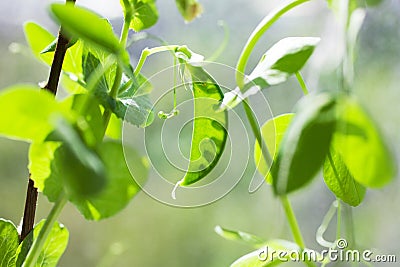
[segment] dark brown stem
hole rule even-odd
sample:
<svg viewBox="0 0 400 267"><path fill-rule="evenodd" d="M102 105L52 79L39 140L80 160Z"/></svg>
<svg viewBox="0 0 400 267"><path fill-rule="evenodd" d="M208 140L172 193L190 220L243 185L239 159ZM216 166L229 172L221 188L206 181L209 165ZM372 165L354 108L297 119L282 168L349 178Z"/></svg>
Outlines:
<svg viewBox="0 0 400 267"><path fill-rule="evenodd" d="M43 89L47 90L54 94L54 96L57 92L58 85L64 59L66 52L68 47L69 39L62 34L61 28L58 35L58 39L53 60L50 71L49 78L47 83L44 87Z"/></svg>
<svg viewBox="0 0 400 267"><path fill-rule="evenodd" d="M56 96L60 76L65 55L68 48L69 39L62 33L62 28L60 28L57 43L53 60L51 67L49 76L48 81L46 85L43 89L49 91ZM34 187L34 183L29 176L28 186L26 195L26 199L23 218L22 223L22 227L20 237L21 243L33 228L34 225L37 202L38 193L37 188ZM75 3L75 0L65 0L68 2Z"/></svg>
<svg viewBox="0 0 400 267"><path fill-rule="evenodd" d="M35 215L36 209L38 192L36 188L34 186L34 182L29 177L26 197L25 206L21 232L20 237L21 241L25 239L25 238L33 228L34 224Z"/></svg>

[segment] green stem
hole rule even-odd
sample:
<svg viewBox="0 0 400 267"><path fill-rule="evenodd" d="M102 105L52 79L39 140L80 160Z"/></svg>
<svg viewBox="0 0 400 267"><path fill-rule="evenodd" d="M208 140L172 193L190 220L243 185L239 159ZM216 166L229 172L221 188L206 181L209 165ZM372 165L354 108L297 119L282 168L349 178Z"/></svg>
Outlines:
<svg viewBox="0 0 400 267"><path fill-rule="evenodd" d="M296 0L269 13L258 25L252 33L249 38L239 58L236 68L236 82L239 88L243 89L245 82L245 76L246 66L250 56L256 44L261 37L281 16L295 7L310 0Z"/></svg>
<svg viewBox="0 0 400 267"><path fill-rule="evenodd" d="M302 250L306 247L305 246L301 232L299 228L298 223L291 205L286 195L280 197L280 199L284 208L288 221L290 227L295 241L299 246Z"/></svg>
<svg viewBox="0 0 400 267"><path fill-rule="evenodd" d="M254 135L259 145L262 150L263 157L268 167L272 165L272 159L264 141L263 142L262 136L259 125L258 126L257 120L253 112L250 107L250 103L249 99L245 99L243 102L246 115L249 122ZM293 235L295 241L299 246L302 250L306 248L299 228L298 223L293 210L291 206L290 202L286 195L280 197L283 207ZM311 262L306 261L305 265L312 267L316 265Z"/></svg>
<svg viewBox="0 0 400 267"><path fill-rule="evenodd" d="M309 94L309 90L308 90L305 82L300 72L299 71L295 73L297 79L301 87L304 94L304 95L308 95Z"/></svg>
<svg viewBox="0 0 400 267"><path fill-rule="evenodd" d="M306 248L297 220L288 197L285 195L280 197L281 202L284 208L285 213L294 239L297 244L300 248L301 252L302 251ZM313 267L317 266L312 262L307 260L303 263L309 267Z"/></svg>
<svg viewBox="0 0 400 267"><path fill-rule="evenodd" d="M109 96L113 97L111 98L116 98L121 81L122 77L122 68L119 66L117 66L114 83L109 93ZM111 109L108 108L104 110L103 116L104 132L105 132L108 126L111 116L112 112Z"/></svg>
<svg viewBox="0 0 400 267"><path fill-rule="evenodd" d="M267 165L267 166L271 166L273 160L270 154L264 141L263 140L260 128L256 118L250 106L250 100L248 99L244 99L243 101L243 105L247 118L249 122L254 135L258 144L261 149L263 157Z"/></svg>
<svg viewBox="0 0 400 267"><path fill-rule="evenodd" d="M128 0L123 0L123 3L125 7L124 22L121 34L120 41L121 46L125 48L126 47L129 30L131 21L132 7L129 2ZM123 71L122 72L122 67L118 64L116 68L116 72L113 85L109 93L109 97L116 98L121 82ZM104 111L103 115L104 133L105 134L111 117L112 111L108 108Z"/></svg>
<svg viewBox="0 0 400 267"><path fill-rule="evenodd" d="M52 229L61 211L67 202L68 200L64 192L62 192L58 200L54 205L43 226L39 234L33 243L27 255L22 267L31 267L35 266L37 260L41 252L46 240Z"/></svg>
<svg viewBox="0 0 400 267"><path fill-rule="evenodd" d="M156 53L167 51L171 51L175 50L180 46L176 45L165 45L167 46L162 46L151 48L144 48L142 52L136 67L134 71L134 75L137 76L140 72L148 56L149 56Z"/></svg>

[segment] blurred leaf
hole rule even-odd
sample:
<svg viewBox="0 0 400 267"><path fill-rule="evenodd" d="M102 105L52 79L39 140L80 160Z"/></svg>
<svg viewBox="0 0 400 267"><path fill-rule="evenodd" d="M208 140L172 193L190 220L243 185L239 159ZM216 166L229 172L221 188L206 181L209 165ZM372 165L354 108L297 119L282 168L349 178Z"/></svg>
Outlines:
<svg viewBox="0 0 400 267"><path fill-rule="evenodd" d="M223 101L220 108L222 110L234 108L237 105L242 101L250 96L258 93L262 89L285 82L291 75L299 71L305 64L312 54L316 46L319 42L321 38L311 37L287 37L274 44L262 57L260 61L249 76L246 79L246 83L243 89L237 88L229 92L225 93Z"/></svg>
<svg viewBox="0 0 400 267"><path fill-rule="evenodd" d="M56 115L61 116L72 121L73 116L71 112L55 100L53 95L46 91L33 86L23 85L17 85L2 90L0 94L0 114L9 114L7 115L0 116L0 134L9 138L13 138L30 142L33 141L43 141L50 132L54 129L53 120Z"/></svg>
<svg viewBox="0 0 400 267"><path fill-rule="evenodd" d="M100 107L100 103L90 94L75 94L65 99L62 103L70 108L76 112L76 114L80 115L77 120L77 127L80 131L80 134L88 146L94 147L103 140L104 130L104 124Z"/></svg>
<svg viewBox="0 0 400 267"><path fill-rule="evenodd" d="M63 75L59 78L61 78L61 84L62 86L68 93L73 94L82 94L87 93L87 91L84 84L79 82L77 77L74 75Z"/></svg>
<svg viewBox="0 0 400 267"><path fill-rule="evenodd" d="M117 118L115 114L112 114L110 118L110 119L105 135L110 138L118 140L121 139L122 135L122 121L118 118Z"/></svg>
<svg viewBox="0 0 400 267"><path fill-rule="evenodd" d="M261 128L262 137L266 145L268 150L273 157L273 160L276 160L277 152L280 146L283 137L294 115L295 114L290 113L288 114L283 114L267 121ZM262 155L260 147L258 143L259 142L255 142L254 149L254 159L257 170L263 175L268 183L272 184L273 179L270 173L270 167L272 166L267 166L265 159Z"/></svg>
<svg viewBox="0 0 400 267"><path fill-rule="evenodd" d="M223 152L227 137L227 130L226 130L228 118L226 112L217 112L218 107L223 96L222 91L216 81L204 70L200 67L195 67L188 64L185 66L191 74L192 80L192 88L194 100L194 117L192 137L189 167L185 176L180 182L180 186L186 186L194 183L205 177L216 165Z"/></svg>
<svg viewBox="0 0 400 267"><path fill-rule="evenodd" d="M124 50L120 45L119 41L110 24L107 20L94 13L93 12L83 8L68 4L51 4L51 10L52 14L62 25L65 30L73 37L80 38L105 50L116 55L120 55Z"/></svg>
<svg viewBox="0 0 400 267"><path fill-rule="evenodd" d="M310 182L321 167L328 153L336 123L335 111L336 105L336 99L331 95L324 93L316 95L309 95L303 98L297 106L295 115L281 142L276 159L271 169L271 174L274 180L273 183L275 193L279 195L283 195L300 188Z"/></svg>
<svg viewBox="0 0 400 267"><path fill-rule="evenodd" d="M65 226L57 222L53 226L45 242L42 250L34 267L55 267L65 250L67 246L69 237L69 232ZM43 220L39 222L18 247L17 255L17 259L16 266L21 267L28 253L30 248L35 240L38 236L46 220Z"/></svg>
<svg viewBox="0 0 400 267"><path fill-rule="evenodd" d="M106 187L97 194L88 196L74 196L69 195L69 199L83 215L86 219L93 220L99 220L110 217L122 210L137 193L140 189L134 180L139 179L144 182L148 175L148 165L146 160L138 155L136 151L129 147L122 148L121 143L114 141L106 141L98 146L97 152L105 167L106 181ZM63 178L64 174L57 164L59 160L57 160L58 154L54 152L60 144L53 142L46 142L39 144L32 144L30 151L30 159L35 159L30 161L30 170L32 179L35 181L35 186L46 195L51 203L56 201L63 186ZM133 178L131 173L126 164L127 159L135 165L135 177Z"/></svg>
<svg viewBox="0 0 400 267"><path fill-rule="evenodd" d="M24 30L26 39L33 53L37 58L45 63L50 66L52 63L54 55L54 51L49 51L45 53L42 52L51 47L55 46L57 38L49 32L44 28L37 24L33 22L29 22L24 25ZM81 61L80 57L82 52L82 41L77 41L73 46L68 49L65 55L63 64L62 69L67 72L75 74L78 77L82 74Z"/></svg>
<svg viewBox="0 0 400 267"><path fill-rule="evenodd" d="M216 226L214 230L219 235L224 238L228 240L238 241L257 248L266 243L266 241L259 237L245 232L239 231L230 230L223 228L220 226Z"/></svg>
<svg viewBox="0 0 400 267"><path fill-rule="evenodd" d="M334 149L331 149L324 164L323 173L324 180L329 189L340 199L346 203L352 206L358 206L362 201L364 197L366 192L366 188L355 181L342 159L340 155L336 153Z"/></svg>
<svg viewBox="0 0 400 267"><path fill-rule="evenodd" d="M155 24L157 24L156 23L158 19L158 12L157 8L155 4L155 0L129 0L131 3L133 8L132 19L130 26L130 28L131 28L137 32L149 28Z"/></svg>
<svg viewBox="0 0 400 267"><path fill-rule="evenodd" d="M115 214L124 208L134 196L141 190L134 180L129 170L125 160L124 152L129 154L129 158L135 165L135 175L139 175L135 179L147 180L148 171L148 167L143 158L138 155L136 151L129 147L122 148L120 142L106 141L98 146L98 152L106 167L106 173L107 185L105 189L98 194L85 198L70 198L71 201L78 209L82 213L86 219L93 220L98 220L113 216Z"/></svg>
<svg viewBox="0 0 400 267"><path fill-rule="evenodd" d="M16 253L19 243L19 237L18 232L14 224L10 221L0 218L0 267L14 267L16 260Z"/></svg>
<svg viewBox="0 0 400 267"><path fill-rule="evenodd" d="M396 167L394 160L383 138L374 123L370 117L355 99L342 97L339 101L340 104L338 113L339 121L333 139L333 144L334 148L341 158L356 181L362 185L373 188L382 187L391 181L395 175Z"/></svg>
<svg viewBox="0 0 400 267"><path fill-rule="evenodd" d="M186 22L190 22L191 21L197 17L200 16L203 11L201 4L199 4L197 0L176 0L176 4L179 11Z"/></svg>
<svg viewBox="0 0 400 267"><path fill-rule="evenodd" d="M66 192L71 198L84 197L97 194L106 186L105 168L103 163L95 151L86 146L76 130L68 123L63 120L58 120L56 124L56 131L47 139L53 139L49 141L61 141L64 143L59 147L57 149L54 155L55 165L61 175L64 182Z"/></svg>
<svg viewBox="0 0 400 267"><path fill-rule="evenodd" d="M55 152L60 145L60 142L35 142L31 144L29 151L29 163L28 167L29 169L30 177L34 182L35 187L41 192L48 198L50 202L57 202L59 195L63 189L63 182L58 168L55 163L54 156Z"/></svg>
<svg viewBox="0 0 400 267"><path fill-rule="evenodd" d="M74 44L74 45L70 46L66 52L64 59L63 66L62 66L64 71L73 74L79 78L81 78L82 74L82 59L83 43L81 40L77 40Z"/></svg>
<svg viewBox="0 0 400 267"><path fill-rule="evenodd" d="M51 53L44 54L40 53L56 38L52 34L45 29L39 25L33 22L28 22L24 24L24 31L26 40L32 51L35 56L39 59L46 63L47 65L51 65L53 58L53 54Z"/></svg>
<svg viewBox="0 0 400 267"><path fill-rule="evenodd" d="M241 257L232 264L231 267L259 267L276 266L282 263L288 262L290 258L290 252L295 251L300 251L300 248L294 243L284 240L280 240L271 240L267 242L263 248L259 249ZM281 255L278 258L277 251L284 251L286 255Z"/></svg>

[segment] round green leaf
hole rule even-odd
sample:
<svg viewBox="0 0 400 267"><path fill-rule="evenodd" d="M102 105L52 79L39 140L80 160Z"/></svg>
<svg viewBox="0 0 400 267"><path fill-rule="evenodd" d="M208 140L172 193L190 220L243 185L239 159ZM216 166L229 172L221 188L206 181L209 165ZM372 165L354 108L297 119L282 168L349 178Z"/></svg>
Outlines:
<svg viewBox="0 0 400 267"><path fill-rule="evenodd" d="M78 37L112 53L119 55L122 50L118 39L114 33L110 24L107 20L88 10L83 8L68 4L51 4L51 11L54 16L62 25L67 32L74 37Z"/></svg>
<svg viewBox="0 0 400 267"><path fill-rule="evenodd" d="M130 26L132 29L138 32L145 29L149 28L155 24L157 22L158 18L158 11L155 4L155 0L129 0L132 2L133 10L132 14L132 18Z"/></svg>
<svg viewBox="0 0 400 267"><path fill-rule="evenodd" d="M315 95L309 95L303 98L297 106L296 113L290 125L283 138L275 161L271 169L271 174L274 179L273 184L275 192L279 195L286 194L302 187L312 180L323 164L330 147L333 133L336 123L335 109L336 105L336 98L329 94L322 93Z"/></svg>
<svg viewBox="0 0 400 267"><path fill-rule="evenodd" d="M71 112L58 102L55 100L53 95L46 91L33 86L23 85L17 85L12 87L2 90L0 94L0 114L8 114L6 115L0 116L0 135L3 135L9 138L13 138L30 142L34 141L39 142L43 141L46 137L54 128L53 120L58 116L68 119L72 121L74 116L72 112Z"/></svg>
<svg viewBox="0 0 400 267"><path fill-rule="evenodd" d="M64 182L64 189L71 198L85 198L91 195L95 195L101 191L104 188L106 181L104 168L101 161L95 153L88 150L80 149L80 158L68 145L62 145L55 151L54 158L54 163L58 170L58 174L61 175Z"/></svg>
<svg viewBox="0 0 400 267"><path fill-rule="evenodd" d="M123 209L135 195L139 192L140 188L135 182L126 164L124 152L130 156L127 158L135 163L136 169L135 173L142 177L134 177L141 180L146 179L148 174L148 166L145 159L139 156L136 151L128 147L124 147L125 152L119 142L111 141L107 141L98 146L98 153L105 165L106 171L106 187L98 194L86 197L87 198L71 198L70 200L83 215L86 219L93 220L100 220L112 216Z"/></svg>
<svg viewBox="0 0 400 267"><path fill-rule="evenodd" d="M336 151L341 157L346 166L357 182L367 187L375 188L383 186L390 182L395 175L396 169L393 158L383 138L372 119L355 99L347 97L343 97L339 99L340 107L338 111L338 123L333 138L333 145Z"/></svg>
<svg viewBox="0 0 400 267"><path fill-rule="evenodd" d="M33 22L28 22L24 24L24 31L26 40L34 55L48 65L51 65L53 58L53 53L48 53L44 54L40 53L55 39L55 36L39 25Z"/></svg>
<svg viewBox="0 0 400 267"><path fill-rule="evenodd" d="M35 187L41 192L48 198L50 202L56 202L58 199L60 194L63 190L63 181L60 175L59 170L56 165L54 159L54 154L57 149L61 144L58 142L35 142L30 145L29 151L29 163L28 168L30 173L30 177L34 182Z"/></svg>
<svg viewBox="0 0 400 267"><path fill-rule="evenodd" d="M294 115L292 112L288 114L283 114L267 121L261 128L261 131L264 142L266 144L267 148L271 155L273 155L273 160L275 160L277 155L277 150L278 150L283 137ZM270 167L272 166L267 166L265 159L262 155L262 153L258 142L255 142L254 149L254 159L257 170L263 175L268 183L272 183L273 179L270 173Z"/></svg>
<svg viewBox="0 0 400 267"><path fill-rule="evenodd" d="M50 66L52 63L54 55L54 50L46 52L46 48L53 44L55 49L57 38L43 27L33 22L27 22L24 26L25 37L33 53L37 58L45 63ZM62 69L67 72L71 73L79 77L82 72L82 64L81 60L82 48L82 42L78 40L72 45L68 49L65 55L63 64Z"/></svg>

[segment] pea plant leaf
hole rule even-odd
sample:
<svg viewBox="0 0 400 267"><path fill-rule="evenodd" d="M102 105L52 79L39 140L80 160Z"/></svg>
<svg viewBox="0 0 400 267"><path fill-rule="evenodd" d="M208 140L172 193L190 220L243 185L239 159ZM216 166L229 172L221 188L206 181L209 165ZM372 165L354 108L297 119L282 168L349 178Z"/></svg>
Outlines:
<svg viewBox="0 0 400 267"><path fill-rule="evenodd" d="M119 90L118 96L122 98L127 97L146 95L150 93L153 89L153 87L146 77L139 73L136 77L131 78L126 75L124 75Z"/></svg>
<svg viewBox="0 0 400 267"><path fill-rule="evenodd" d="M55 150L54 160L59 172L62 176L65 192L72 197L85 197L99 193L106 186L105 168L103 163L95 151L88 147L84 142L75 128L64 120L58 120L56 123L56 129L49 137L50 141L63 141L62 145Z"/></svg>
<svg viewBox="0 0 400 267"><path fill-rule="evenodd" d="M116 55L119 55L125 51L121 46L117 37L114 33L110 24L107 20L92 12L86 9L72 5L56 4L52 4L50 9L53 16L57 21L61 23L66 32L72 37L80 38L98 47Z"/></svg>
<svg viewBox="0 0 400 267"><path fill-rule="evenodd" d="M101 63L99 58L94 55L91 51L87 51L86 53L83 53L82 58L83 80L88 84L91 77L95 72L100 70L100 68L103 68L103 64ZM101 75L98 81L97 81L95 90L101 91L104 92L108 92L109 86L105 75Z"/></svg>
<svg viewBox="0 0 400 267"><path fill-rule="evenodd" d="M43 141L46 137L54 128L53 120L56 116L60 116L70 121L74 121L74 114L55 100L53 95L46 91L33 86L25 85L18 85L4 89L0 94L0 114L13 114L13 116L0 116L0 135L6 136L6 137L30 142L35 141Z"/></svg>
<svg viewBox="0 0 400 267"><path fill-rule="evenodd" d="M129 0L131 3L133 8L132 9L132 18L131 22L130 27L131 28L137 32L141 31L145 29L149 28L155 24L158 20L158 12L157 8L155 4L155 0Z"/></svg>
<svg viewBox="0 0 400 267"><path fill-rule="evenodd" d="M278 148L279 148L283 137L294 115L292 112L287 114L283 114L267 121L261 128L261 131L264 142L266 145L269 152L273 157L273 161L276 160ZM268 166L262 153L258 142L255 142L254 149L254 159L257 170L263 175L268 183L272 184L273 179L270 173L271 166Z"/></svg>
<svg viewBox="0 0 400 267"><path fill-rule="evenodd" d="M129 155L129 160L135 163L135 179L146 180L148 173L148 165L145 159L138 155L136 151L128 147L124 147L124 151L120 143L116 141L107 141L97 145L96 153L104 164L105 172L105 188L96 194L85 195L69 194L69 199L87 220L99 220L113 216L125 207L134 196L139 192L140 188L135 182L126 164L124 152ZM39 191L43 192L51 202L55 202L64 186L64 179L62 170L72 166L68 163L58 159L59 155L56 151L60 144L55 142L45 142L38 144L32 144L30 150L29 157L30 161L29 166L31 177ZM78 173L78 178L87 179ZM66 167L60 166L64 163Z"/></svg>
<svg viewBox="0 0 400 267"><path fill-rule="evenodd" d="M328 153L336 123L335 111L336 103L336 98L330 94L324 93L314 95L309 95L303 98L297 106L295 115L281 142L276 159L271 168L271 174L273 178L273 185L275 193L279 195L283 195L300 188L309 182L315 175L321 167Z"/></svg>
<svg viewBox="0 0 400 267"><path fill-rule="evenodd" d="M0 218L0 267L15 267L17 249L19 245L19 237L18 232L14 224L10 221Z"/></svg>
<svg viewBox="0 0 400 267"><path fill-rule="evenodd" d="M107 184L106 188L98 194L90 196L86 198L70 198L71 201L83 215L87 220L98 220L110 217L123 209L135 195L139 192L140 188L135 181L137 179L143 180L147 179L148 171L148 165L145 159L138 155L136 151L129 147L122 148L122 146L119 142L113 141L104 141L97 149L99 155L105 164ZM127 166L124 155L124 152L129 154L129 160L133 161L135 165L135 174L141 177L133 177Z"/></svg>
<svg viewBox="0 0 400 267"><path fill-rule="evenodd" d="M76 125L78 131L80 135L86 144L90 147L95 147L98 143L102 142L104 133L104 124L100 107L100 104L95 97L90 94L75 94L68 97L61 102L64 105L68 108L74 111L79 117L77 120L78 122Z"/></svg>
<svg viewBox="0 0 400 267"><path fill-rule="evenodd" d="M250 253L243 256L230 265L232 267L261 267L276 266L289 260L290 252L293 251L300 251L300 248L296 244L289 241L277 239L275 240L271 240L265 243L265 246L258 249ZM283 251L287 253L281 257L277 257L276 253L273 253L273 251Z"/></svg>
<svg viewBox="0 0 400 267"><path fill-rule="evenodd" d="M366 188L358 183L354 178L343 161L340 155L336 153L334 149L331 149L326 158L323 169L323 174L324 180L329 189L340 199L346 203L352 206L358 206L363 200L366 192Z"/></svg>
<svg viewBox="0 0 400 267"><path fill-rule="evenodd" d="M32 52L38 59L42 61L46 64L50 66L53 60L54 54L54 50L57 38L43 27L33 22L27 22L24 26L25 37L30 48ZM73 75L75 77L80 77L82 72L81 61L80 57L82 53L82 41L76 40L72 40L67 51L65 55L63 64L62 69L66 72Z"/></svg>
<svg viewBox="0 0 400 267"><path fill-rule="evenodd" d="M34 267L55 267L65 250L67 246L69 237L69 233L66 227L59 223L55 222L46 240L42 250ZM16 267L21 267L28 253L30 248L35 240L38 236L45 222L45 219L39 222L23 241L19 246L17 252L17 256Z"/></svg>
<svg viewBox="0 0 400 267"><path fill-rule="evenodd" d="M354 98L348 97L343 97L339 99L340 103L338 113L338 123L333 138L333 145L335 150L340 156L349 171L357 182L366 187L375 188L381 187L389 183L395 175L396 171L396 165L392 156L380 132L371 118L360 104Z"/></svg>
<svg viewBox="0 0 400 267"><path fill-rule="evenodd" d="M238 87L229 92L225 93L223 101L221 105L221 109L232 108L239 104L244 99L252 95L256 94L261 90L284 82L292 75L302 69L305 64L312 54L316 46L319 42L321 38L311 37L287 37L274 44L262 57L260 61L249 76L247 76L244 88L241 91Z"/></svg>
<svg viewBox="0 0 400 267"><path fill-rule="evenodd" d="M153 107L148 93L151 92L152 86L144 76L139 74L137 77L131 77L127 75L124 75L122 83L116 98L112 98L108 93L112 76L109 72L114 70L106 70L105 73L99 76L95 74L100 68L104 67L106 58L103 52L98 52L91 50L95 53L88 51L83 57L83 66L84 80L88 83L92 76L96 76L97 79L93 94L97 99L106 109L110 109L117 117L139 127L146 127L152 123L154 119Z"/></svg>
<svg viewBox="0 0 400 267"><path fill-rule="evenodd" d="M105 136L109 137L109 138L117 140L121 139L122 135L122 121L114 114L112 114L107 128L105 134Z"/></svg>
<svg viewBox="0 0 400 267"><path fill-rule="evenodd" d="M253 247L259 248L262 245L266 243L266 241L259 237L245 232L232 230L227 229L220 226L216 226L214 230L217 234L226 239L240 242L244 243Z"/></svg>
<svg viewBox="0 0 400 267"><path fill-rule="evenodd" d="M195 19L196 17L200 16L203 11L201 4L199 4L197 0L176 0L176 5L179 11L186 22L189 22Z"/></svg>
<svg viewBox="0 0 400 267"><path fill-rule="evenodd" d="M53 58L53 54L49 53L44 54L40 53L51 43L52 43L55 38L54 35L39 25L33 22L28 22L24 24L24 28L25 38L34 55L40 60L41 60L48 65L51 65Z"/></svg>
<svg viewBox="0 0 400 267"><path fill-rule="evenodd" d="M58 166L56 166L54 158L55 156L55 152L60 145L60 142L52 142L48 141L46 142L35 142L30 145L29 152L29 162L28 167L30 174L30 178L34 181L35 187L47 197L50 202L56 202L58 199L60 194L63 190L63 182L60 176L59 170Z"/></svg>
<svg viewBox="0 0 400 267"><path fill-rule="evenodd" d="M152 123L154 119L154 113L152 109L153 105L148 95L144 95L140 96L136 96L128 98L118 98L115 103L117 104L111 109L117 117L126 121L136 126L141 127L146 127Z"/></svg>
<svg viewBox="0 0 400 267"><path fill-rule="evenodd" d="M217 82L202 68L186 64L186 68L191 73L192 82L191 82L194 100L194 118L190 156L190 161L186 175L178 184L182 186L186 186L194 183L205 177L216 165L223 152L227 137L227 112L217 112L218 107L223 96L223 94Z"/></svg>

